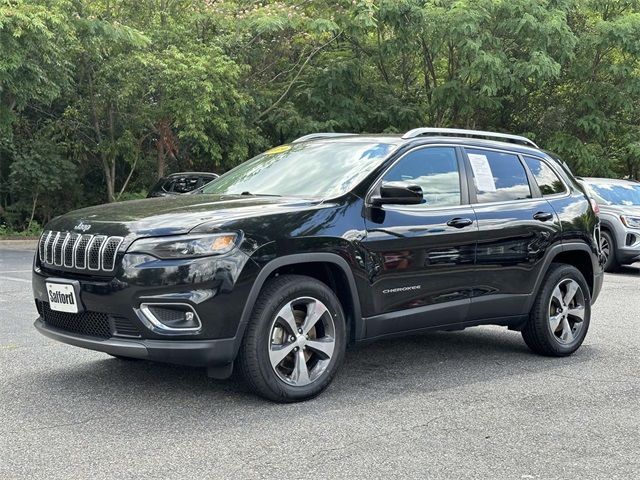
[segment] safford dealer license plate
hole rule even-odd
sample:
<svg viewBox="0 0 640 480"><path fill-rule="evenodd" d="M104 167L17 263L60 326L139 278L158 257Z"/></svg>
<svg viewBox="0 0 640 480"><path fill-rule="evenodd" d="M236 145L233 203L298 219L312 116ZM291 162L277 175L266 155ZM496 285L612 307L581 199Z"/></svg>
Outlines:
<svg viewBox="0 0 640 480"><path fill-rule="evenodd" d="M55 311L71 313L77 313L79 312L76 294L73 285L69 284L62 284L45 282L48 294L50 308Z"/></svg>

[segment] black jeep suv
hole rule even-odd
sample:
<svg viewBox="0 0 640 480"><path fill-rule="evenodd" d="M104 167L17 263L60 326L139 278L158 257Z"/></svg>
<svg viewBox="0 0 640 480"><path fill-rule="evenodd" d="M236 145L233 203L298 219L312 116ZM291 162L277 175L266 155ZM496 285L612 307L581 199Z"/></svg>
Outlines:
<svg viewBox="0 0 640 480"><path fill-rule="evenodd" d="M78 210L50 221L42 236L34 264L33 289L39 314L35 328L53 339L127 359L146 359L207 368L211 376L222 379L231 373L234 362L254 391L274 401L297 401L315 396L328 386L343 361L346 345L387 336L433 329L455 330L482 324L498 324L521 332L526 344L538 354L566 356L579 349L589 328L591 306L601 289L602 277L598 219L589 200L565 166L524 137L478 131L420 128L399 136L313 134L270 150L246 162L204 187L203 194L123 202Z"/></svg>

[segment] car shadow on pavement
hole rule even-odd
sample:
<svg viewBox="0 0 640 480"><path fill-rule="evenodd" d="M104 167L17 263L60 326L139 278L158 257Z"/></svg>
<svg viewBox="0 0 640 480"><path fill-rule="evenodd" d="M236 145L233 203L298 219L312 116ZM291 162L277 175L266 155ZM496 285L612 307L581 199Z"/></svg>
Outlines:
<svg viewBox="0 0 640 480"><path fill-rule="evenodd" d="M479 327L460 332L438 332L386 340L354 347L348 351L343 367L328 390L312 402L316 410L334 409L338 406L355 402L362 404L379 402L400 395L434 393L471 384L488 383L508 377L519 379L540 373L551 374L555 370L591 360L596 353L595 346L586 345L573 356L565 358L551 358L535 355L528 350L519 334L495 327ZM104 413L103 402L119 411L137 410L142 416L159 409L184 416L210 414L217 418L221 415L249 415L267 411L278 406L252 395L242 381L235 377L223 381L206 378L204 370L143 361L125 361L105 356L97 360L81 361L74 357L73 366L59 364L54 368L36 373L42 378L24 380L29 395L39 398L39 402L72 403L84 412L94 409ZM33 389L42 384L58 386L51 396L45 398ZM288 411L306 407L287 406Z"/></svg>
<svg viewBox="0 0 640 480"><path fill-rule="evenodd" d="M640 278L640 264L636 263L637 264L620 266L615 272L612 272L615 274L635 276L639 276Z"/></svg>

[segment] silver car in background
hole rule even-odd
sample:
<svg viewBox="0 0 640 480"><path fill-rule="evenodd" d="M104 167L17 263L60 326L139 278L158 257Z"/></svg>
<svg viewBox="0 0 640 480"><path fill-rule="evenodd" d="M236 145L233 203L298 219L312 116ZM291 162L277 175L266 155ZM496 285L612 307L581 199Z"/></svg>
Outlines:
<svg viewBox="0 0 640 480"><path fill-rule="evenodd" d="M620 265L629 264L640 261L640 183L635 181L600 178L581 178L579 180L590 196L594 198L600 208L601 230L601 246L602 252L606 259L605 271L615 271Z"/></svg>

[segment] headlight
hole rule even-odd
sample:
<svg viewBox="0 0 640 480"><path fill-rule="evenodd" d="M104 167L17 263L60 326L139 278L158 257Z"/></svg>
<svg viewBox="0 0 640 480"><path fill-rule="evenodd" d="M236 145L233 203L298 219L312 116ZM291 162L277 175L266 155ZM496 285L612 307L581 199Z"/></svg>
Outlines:
<svg viewBox="0 0 640 480"><path fill-rule="evenodd" d="M620 218L624 225L630 228L633 228L640 229L640 217L635 217L623 215L621 215Z"/></svg>
<svg viewBox="0 0 640 480"><path fill-rule="evenodd" d="M232 250L236 246L238 239L238 234L234 233L224 233L220 234L196 234L180 236L147 238L140 239L135 241L128 250L128 253L146 253L162 259L186 258L190 258L224 254Z"/></svg>

